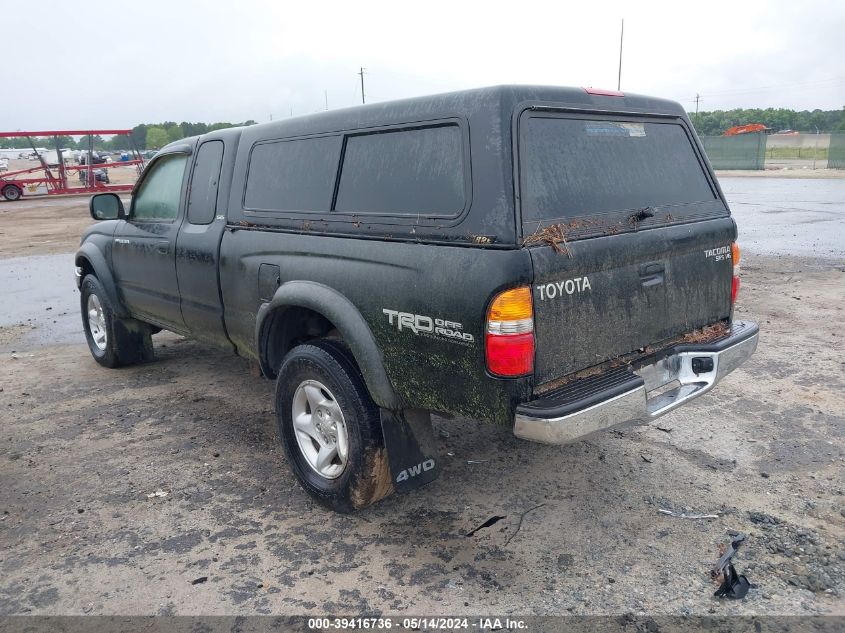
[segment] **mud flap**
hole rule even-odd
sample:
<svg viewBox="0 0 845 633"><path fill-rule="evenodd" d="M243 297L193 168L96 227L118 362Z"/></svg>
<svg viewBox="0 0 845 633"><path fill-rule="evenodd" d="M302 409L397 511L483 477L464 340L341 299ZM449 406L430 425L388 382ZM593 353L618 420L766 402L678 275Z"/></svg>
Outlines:
<svg viewBox="0 0 845 633"><path fill-rule="evenodd" d="M125 365L138 363L151 362L155 359L151 336L150 326L134 319L123 319L115 318L114 323L114 334L116 338L117 355L121 363Z"/></svg>
<svg viewBox="0 0 845 633"><path fill-rule="evenodd" d="M381 423L393 484L396 491L402 493L418 488L436 479L439 474L436 446L429 411L410 409L395 411L381 409Z"/></svg>

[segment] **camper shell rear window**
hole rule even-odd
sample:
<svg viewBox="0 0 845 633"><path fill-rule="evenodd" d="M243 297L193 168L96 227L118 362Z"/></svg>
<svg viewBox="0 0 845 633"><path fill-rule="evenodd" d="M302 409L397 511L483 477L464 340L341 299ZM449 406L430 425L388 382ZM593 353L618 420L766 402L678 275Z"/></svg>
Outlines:
<svg viewBox="0 0 845 633"><path fill-rule="evenodd" d="M519 148L519 176L523 229L559 222L570 222L577 218L601 217L608 224L612 224L638 210L646 209L656 217L651 223L663 223L728 212L720 200L688 132L677 118L668 119L545 112L525 112L520 123Z"/></svg>

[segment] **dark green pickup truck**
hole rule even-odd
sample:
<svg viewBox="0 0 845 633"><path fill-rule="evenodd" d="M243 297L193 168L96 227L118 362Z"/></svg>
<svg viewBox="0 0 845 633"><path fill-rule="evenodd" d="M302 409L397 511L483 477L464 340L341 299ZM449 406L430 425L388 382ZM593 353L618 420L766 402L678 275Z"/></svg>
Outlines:
<svg viewBox="0 0 845 633"><path fill-rule="evenodd" d="M429 412L460 415L508 425L523 439L560 444L615 425L650 420L705 392L752 354L757 344L757 325L732 319L739 261L734 220L696 136L680 104L655 98L588 89L505 86L364 106L243 128L221 130L168 145L156 155L135 187L128 211L113 193L92 197L91 215L100 221L85 232L76 259L83 324L93 357L108 368L153 359L151 335L164 328L258 361L265 377L277 379L276 406L281 438L302 486L325 505L343 511L363 507L396 490L407 490L433 480L438 470Z"/></svg>

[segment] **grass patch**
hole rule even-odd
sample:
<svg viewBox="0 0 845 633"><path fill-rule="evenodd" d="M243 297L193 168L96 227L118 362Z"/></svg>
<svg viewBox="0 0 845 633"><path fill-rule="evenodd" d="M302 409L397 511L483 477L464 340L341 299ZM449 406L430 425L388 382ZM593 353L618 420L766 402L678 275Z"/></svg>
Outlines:
<svg viewBox="0 0 845 633"><path fill-rule="evenodd" d="M812 147L808 148L778 147L770 147L766 149L766 159L806 159L827 160L828 156L828 148L816 148Z"/></svg>

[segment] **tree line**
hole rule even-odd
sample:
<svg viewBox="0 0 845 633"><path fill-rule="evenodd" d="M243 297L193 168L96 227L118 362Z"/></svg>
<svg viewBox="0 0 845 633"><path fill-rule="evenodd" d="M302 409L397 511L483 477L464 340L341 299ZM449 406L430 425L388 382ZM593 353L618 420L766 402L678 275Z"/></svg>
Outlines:
<svg viewBox="0 0 845 633"><path fill-rule="evenodd" d="M247 126L257 124L253 119L239 123L219 122L210 124L185 122L177 123L171 121L153 124L139 124L132 129L131 137L135 147L144 150L156 150L171 142L184 138L203 134L213 131L232 127Z"/></svg>
<svg viewBox="0 0 845 633"><path fill-rule="evenodd" d="M698 134L702 136L719 136L730 127L760 122L775 131L788 130L813 133L817 130L821 132L845 131L845 106L840 110L828 110L798 111L782 108L721 110L688 114ZM93 139L94 150L129 150L133 148L140 150L157 150L170 142L224 128L253 125L257 121L249 120L240 123L220 122L209 124L198 122L181 122L141 123L131 129L131 144L125 136L115 136L109 140L96 134ZM89 140L87 136L75 140L69 136L60 136L57 142L62 149L89 149ZM32 146L26 138L10 138L0 141L0 147L27 149ZM37 147L55 148L56 143L54 138L36 138L31 139Z"/></svg>
<svg viewBox="0 0 845 633"><path fill-rule="evenodd" d="M797 111L783 108L718 110L709 112L689 113L690 118L698 134L702 136L720 136L730 127L755 123L761 123L775 131L790 130L807 133L839 131L845 131L845 107L840 110L829 110Z"/></svg>
<svg viewBox="0 0 845 633"><path fill-rule="evenodd" d="M93 136L93 146L95 150L115 151L137 149L141 151L148 150L156 150L171 142L184 138L226 128L256 124L252 119L241 123L219 122L210 124L185 122L167 122L151 124L140 124L133 127L130 135L131 141L125 135L115 136L107 140L98 134ZM9 138L0 140L0 147L14 149L31 149L32 145L54 149L57 143L61 149L87 150L89 146L89 136L84 136L76 140L68 135L57 137L32 137L31 142L26 138Z"/></svg>

